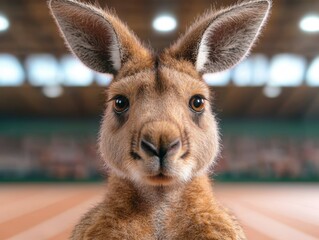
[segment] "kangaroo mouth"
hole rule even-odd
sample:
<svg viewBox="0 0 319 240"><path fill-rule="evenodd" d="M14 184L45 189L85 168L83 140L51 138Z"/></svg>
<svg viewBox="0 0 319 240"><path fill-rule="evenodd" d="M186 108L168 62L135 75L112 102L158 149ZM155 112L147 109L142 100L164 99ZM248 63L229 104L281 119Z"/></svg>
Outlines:
<svg viewBox="0 0 319 240"><path fill-rule="evenodd" d="M159 184L163 184L171 182L173 179L173 177L162 174L164 173L159 173L159 174L151 176L148 177L148 178L151 182Z"/></svg>

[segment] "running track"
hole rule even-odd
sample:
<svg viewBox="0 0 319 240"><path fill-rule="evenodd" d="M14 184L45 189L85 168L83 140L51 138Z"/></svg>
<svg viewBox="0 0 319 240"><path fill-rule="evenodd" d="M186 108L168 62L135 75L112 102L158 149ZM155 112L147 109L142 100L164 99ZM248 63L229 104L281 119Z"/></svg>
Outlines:
<svg viewBox="0 0 319 240"><path fill-rule="evenodd" d="M299 185L237 184L215 184L216 197L236 214L244 228L248 239L253 240L319 240L319 185ZM0 240L58 240L67 239L74 225L82 214L102 198L103 194L103 184L0 184Z"/></svg>

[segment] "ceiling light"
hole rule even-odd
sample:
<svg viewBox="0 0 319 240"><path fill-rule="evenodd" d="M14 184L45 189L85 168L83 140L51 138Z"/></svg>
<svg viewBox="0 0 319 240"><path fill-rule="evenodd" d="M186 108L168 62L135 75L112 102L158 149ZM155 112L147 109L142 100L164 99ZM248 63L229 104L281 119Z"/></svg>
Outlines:
<svg viewBox="0 0 319 240"><path fill-rule="evenodd" d="M318 57L314 59L309 68L307 74L306 79L309 86L319 86L319 57Z"/></svg>
<svg viewBox="0 0 319 240"><path fill-rule="evenodd" d="M265 86L263 89L263 92L266 97L270 98L274 98L278 97L281 93L281 91L282 91L280 87Z"/></svg>
<svg viewBox="0 0 319 240"><path fill-rule="evenodd" d="M248 58L235 67L233 71L233 80L235 85L238 86L247 86L251 85L252 73L253 66L252 65L252 59L250 58Z"/></svg>
<svg viewBox="0 0 319 240"><path fill-rule="evenodd" d="M112 80L113 79L113 75L112 74L102 73L96 73L95 76L96 81L98 85L103 86L108 86Z"/></svg>
<svg viewBox="0 0 319 240"><path fill-rule="evenodd" d="M50 85L48 86L44 86L42 89L42 91L45 96L49 98L56 98L62 95L63 91L63 88L59 85Z"/></svg>
<svg viewBox="0 0 319 240"><path fill-rule="evenodd" d="M268 80L269 72L269 62L267 57L263 55L259 54L257 54L251 57L253 63L252 68L252 80L251 85L254 86L261 86L265 85Z"/></svg>
<svg viewBox="0 0 319 240"><path fill-rule="evenodd" d="M28 78L31 84L31 85L35 86L54 85L59 84L61 79L61 72L59 68L59 65L55 57L49 54L33 54L28 57L26 61L26 67L28 71Z"/></svg>
<svg viewBox="0 0 319 240"><path fill-rule="evenodd" d="M67 55L63 57L62 56L61 63L62 71L64 75L64 82L63 80L64 85L69 86L88 86L92 84L94 76L93 71L91 70L76 58L71 55Z"/></svg>
<svg viewBox="0 0 319 240"><path fill-rule="evenodd" d="M293 87L301 85L304 78L304 74L306 69L306 61L304 57L298 55L290 54L278 54L273 57L270 66L270 77L268 85L273 86L278 86Z"/></svg>
<svg viewBox="0 0 319 240"><path fill-rule="evenodd" d="M176 19L173 17L169 15L162 15L155 18L152 25L155 30L162 32L167 32L171 31L175 29L177 25Z"/></svg>
<svg viewBox="0 0 319 240"><path fill-rule="evenodd" d="M203 75L203 78L206 83L210 86L225 86L229 84L230 78L230 70L225 71L216 73L208 73Z"/></svg>
<svg viewBox="0 0 319 240"><path fill-rule="evenodd" d="M0 86L18 86L22 85L25 77L25 74L21 64L17 58L9 54L0 54Z"/></svg>
<svg viewBox="0 0 319 240"><path fill-rule="evenodd" d="M302 30L306 32L319 32L319 15L308 15L301 19L301 20L299 25L301 29Z"/></svg>
<svg viewBox="0 0 319 240"><path fill-rule="evenodd" d="M10 23L9 25L9 20L3 15L0 14L0 32L2 31L6 31L9 27Z"/></svg>

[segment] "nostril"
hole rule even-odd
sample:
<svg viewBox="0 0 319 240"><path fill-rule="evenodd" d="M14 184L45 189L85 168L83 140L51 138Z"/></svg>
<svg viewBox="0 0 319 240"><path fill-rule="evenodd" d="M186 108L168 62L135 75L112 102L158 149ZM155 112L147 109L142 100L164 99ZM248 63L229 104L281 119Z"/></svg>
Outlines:
<svg viewBox="0 0 319 240"><path fill-rule="evenodd" d="M158 156L158 152L156 147L151 143L147 141L144 139L142 139L141 142L141 148L147 153L152 156L154 156L152 155Z"/></svg>
<svg viewBox="0 0 319 240"><path fill-rule="evenodd" d="M180 139L177 139L174 141L170 144L169 143L168 150L169 151L173 151L179 149L181 145L181 143Z"/></svg>

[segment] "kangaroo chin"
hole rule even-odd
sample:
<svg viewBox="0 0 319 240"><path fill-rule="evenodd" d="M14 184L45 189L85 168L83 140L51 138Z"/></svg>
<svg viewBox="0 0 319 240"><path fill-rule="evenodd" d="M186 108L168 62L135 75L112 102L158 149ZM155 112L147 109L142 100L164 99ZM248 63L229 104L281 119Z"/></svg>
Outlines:
<svg viewBox="0 0 319 240"><path fill-rule="evenodd" d="M231 68L246 57L266 22L271 6L271 0L255 0L245 1L225 9L207 12L194 22L182 36L170 47L157 54L145 47L121 20L108 10L103 10L95 6L74 0L50 0L49 6L62 36L72 53L91 69L103 73L111 73L114 77L106 91L106 105L99 136L99 151L109 170L109 176L104 200L86 214L74 229L71 239L92 239L96 240L117 239L150 240L154 239L177 240L191 239L240 240L246 239L244 233L234 217L215 200L208 170L212 168L219 153L219 134L217 122L213 112L212 96L209 88L202 78L203 74L223 71Z"/></svg>

